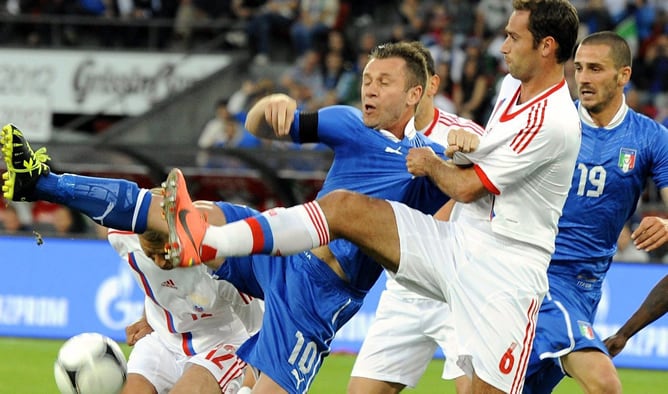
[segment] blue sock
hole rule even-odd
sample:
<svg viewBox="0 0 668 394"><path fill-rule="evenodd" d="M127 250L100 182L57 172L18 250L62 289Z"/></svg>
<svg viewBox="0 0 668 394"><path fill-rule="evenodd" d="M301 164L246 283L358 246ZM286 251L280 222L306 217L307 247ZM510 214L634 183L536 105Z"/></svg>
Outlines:
<svg viewBox="0 0 668 394"><path fill-rule="evenodd" d="M99 224L111 228L142 233L146 230L151 194L148 189L140 189L136 183L118 179L91 177L68 174L59 175L51 173L40 178L36 185L35 198L67 206L83 213Z"/></svg>
<svg viewBox="0 0 668 394"><path fill-rule="evenodd" d="M219 201L215 203L223 213L227 222L230 223L236 221L245 219L253 216L258 215L262 212L246 206L222 201Z"/></svg>

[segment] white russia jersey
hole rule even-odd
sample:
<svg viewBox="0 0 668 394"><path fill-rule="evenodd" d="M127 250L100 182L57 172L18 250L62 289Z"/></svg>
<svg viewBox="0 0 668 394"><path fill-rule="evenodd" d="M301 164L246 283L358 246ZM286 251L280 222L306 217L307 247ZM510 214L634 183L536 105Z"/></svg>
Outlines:
<svg viewBox="0 0 668 394"><path fill-rule="evenodd" d="M263 305L261 301L239 292L233 285L226 281L213 279L204 265L186 268L177 268L170 270L163 270L142 252L138 235L129 232L113 230L108 231L108 240L117 252L128 262L138 284L145 294L145 313L148 323L173 350L191 356L210 349L221 343L240 345L257 330L262 319ZM242 321L238 315L245 315L246 321Z"/></svg>
<svg viewBox="0 0 668 394"><path fill-rule="evenodd" d="M523 104L517 104L520 92L520 82L509 75L503 80L495 107L476 151L465 155L474 164L474 168L490 194L470 204L456 204L452 214L453 220L467 219L472 225L481 225L491 221L491 230L500 235L536 246L551 255L554 250L554 242L557 232L557 226L570 186L581 139L581 127L579 117L570 95L565 79Z"/></svg>
<svg viewBox="0 0 668 394"><path fill-rule="evenodd" d="M432 122L424 129L419 131L435 142L447 148L448 144L447 139L448 134L451 129L458 129L460 128L475 134L481 137L484 133L484 128L473 121L468 119L462 118L456 115L435 107ZM412 291L408 290L394 280L392 276L386 275L387 280L386 284L386 288L399 297L406 299L423 299L428 298Z"/></svg>

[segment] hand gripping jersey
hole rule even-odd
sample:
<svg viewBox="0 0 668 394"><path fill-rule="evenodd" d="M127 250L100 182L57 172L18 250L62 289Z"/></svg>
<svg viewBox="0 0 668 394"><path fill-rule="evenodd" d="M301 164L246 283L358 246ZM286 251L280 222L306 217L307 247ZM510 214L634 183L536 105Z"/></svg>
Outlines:
<svg viewBox="0 0 668 394"><path fill-rule="evenodd" d="M262 320L263 306L262 302L239 292L228 282L213 279L207 271L205 265L184 269L163 270L144 254L140 245L138 235L128 232L109 230L108 240L114 248L128 263L139 286L145 294L145 312L148 323L173 350L179 349L185 356L192 356L200 352L209 350L222 342L238 346L258 330ZM239 316L243 316L245 321L240 320Z"/></svg>

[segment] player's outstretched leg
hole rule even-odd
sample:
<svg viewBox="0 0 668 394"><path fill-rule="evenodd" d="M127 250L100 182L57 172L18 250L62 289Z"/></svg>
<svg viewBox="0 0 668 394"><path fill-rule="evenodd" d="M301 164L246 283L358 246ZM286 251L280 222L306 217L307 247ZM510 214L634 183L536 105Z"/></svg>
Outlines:
<svg viewBox="0 0 668 394"><path fill-rule="evenodd" d="M0 144L7 170L3 175L2 191L5 198L16 201L33 201L42 200L64 205L83 213L101 225L121 230L127 230L143 233L151 220L154 229L160 229L164 227L158 203L154 204L155 214L151 215L151 194L149 190L139 188L136 183L120 179L79 176L75 174L54 174L49 167L50 158L46 153L46 147L33 151L23 134L16 126L7 123L0 132ZM158 218L149 220L151 216Z"/></svg>
<svg viewBox="0 0 668 394"><path fill-rule="evenodd" d="M206 219L193 204L189 194L183 174L179 169L172 169L163 185L164 193L163 209L169 231L169 242L166 246L167 256L174 266L188 267L201 263L200 250L205 233L208 226Z"/></svg>
<svg viewBox="0 0 668 394"><path fill-rule="evenodd" d="M34 152L23 135L23 134L17 127L12 124L6 124L0 133L0 139L2 146L2 151L6 165L7 170L3 175L3 183L2 190L5 198L16 201L30 201L34 199L32 195L39 177L48 174L50 170L48 163L49 157L46 153L46 148L43 147Z"/></svg>

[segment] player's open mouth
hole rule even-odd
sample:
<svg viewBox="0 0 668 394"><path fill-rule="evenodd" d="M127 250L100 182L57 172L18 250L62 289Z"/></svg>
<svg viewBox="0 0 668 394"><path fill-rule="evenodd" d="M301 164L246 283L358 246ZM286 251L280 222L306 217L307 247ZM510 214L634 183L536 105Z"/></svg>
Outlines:
<svg viewBox="0 0 668 394"><path fill-rule="evenodd" d="M580 96L583 97L589 97L594 95L596 93L592 90L588 89L581 89L580 92Z"/></svg>

